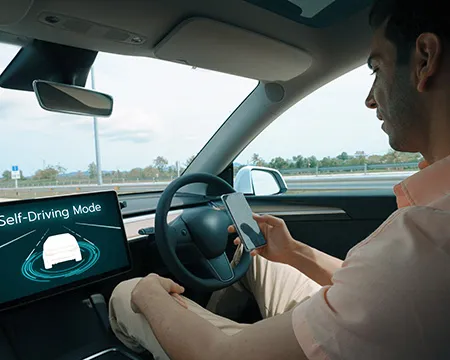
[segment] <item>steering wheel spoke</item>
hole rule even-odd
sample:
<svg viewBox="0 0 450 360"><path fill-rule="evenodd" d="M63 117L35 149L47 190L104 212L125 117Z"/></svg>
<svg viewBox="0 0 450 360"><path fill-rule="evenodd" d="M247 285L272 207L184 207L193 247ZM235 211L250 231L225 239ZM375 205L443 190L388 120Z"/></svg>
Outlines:
<svg viewBox="0 0 450 360"><path fill-rule="evenodd" d="M191 234L190 233L185 222L181 216L180 216L168 224L168 233L167 240L172 248L175 248L180 245L190 243L192 242Z"/></svg>
<svg viewBox="0 0 450 360"><path fill-rule="evenodd" d="M227 257L226 253L222 253L222 254L215 258L209 259L204 258L205 263L212 276L213 276L218 280L222 282L228 283L228 282L233 280L234 276L235 276L234 271Z"/></svg>

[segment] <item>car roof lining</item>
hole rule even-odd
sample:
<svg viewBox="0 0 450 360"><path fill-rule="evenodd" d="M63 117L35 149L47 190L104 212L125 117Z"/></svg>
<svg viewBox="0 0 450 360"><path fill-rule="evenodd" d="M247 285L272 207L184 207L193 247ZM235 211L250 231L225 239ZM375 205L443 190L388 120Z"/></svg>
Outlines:
<svg viewBox="0 0 450 360"><path fill-rule="evenodd" d="M313 61L320 62L325 58L339 57L339 53L348 53L361 48L361 39L367 40L370 33L364 11L346 18L344 27L341 21L324 28L315 28L301 24L242 0L230 0L226 2L213 2L205 0L167 0L163 1L149 0L110 0L106 7L103 0L91 0L80 5L78 0L36 0L20 21L0 27L0 41L22 43L35 39L97 51L136 56L156 57L155 47L182 22L193 17L212 19L276 41L309 54L313 57ZM240 69L240 75L255 78L253 64L244 62L235 65ZM249 49L256 54L269 54L265 45L262 41L259 46L254 45ZM225 72L230 71L226 67L222 69L218 63L201 64L207 68ZM54 24L45 21L48 16L61 17L62 22ZM349 24L355 21L359 22L357 34ZM129 40L136 37L141 39L141 43L134 43ZM225 50L221 55L227 57ZM355 0L343 0L351 3ZM288 58L290 54L286 53L284 57ZM282 55L274 53L273 57ZM2 12L9 10L1 8ZM10 37L15 34L15 39ZM192 44L196 39L191 39Z"/></svg>

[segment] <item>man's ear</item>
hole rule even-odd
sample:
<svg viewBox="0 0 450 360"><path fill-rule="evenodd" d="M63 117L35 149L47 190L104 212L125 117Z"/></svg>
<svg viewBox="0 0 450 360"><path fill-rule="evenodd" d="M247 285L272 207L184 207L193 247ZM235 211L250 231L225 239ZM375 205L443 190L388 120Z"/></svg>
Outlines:
<svg viewBox="0 0 450 360"><path fill-rule="evenodd" d="M424 92L429 85L432 77L437 73L440 65L442 53L442 43L440 38L435 33L423 33L416 39L416 47L414 59L415 63L414 63L417 88L418 92Z"/></svg>

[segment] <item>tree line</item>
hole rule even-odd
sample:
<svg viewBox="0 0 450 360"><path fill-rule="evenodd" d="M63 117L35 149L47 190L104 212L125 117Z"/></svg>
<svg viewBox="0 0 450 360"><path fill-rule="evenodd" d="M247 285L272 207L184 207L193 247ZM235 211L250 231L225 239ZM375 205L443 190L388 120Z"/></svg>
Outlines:
<svg viewBox="0 0 450 360"><path fill-rule="evenodd" d="M273 158L269 161L265 161L259 154L254 153L249 161L248 165L263 166L273 168L279 170L298 169L332 167L352 166L359 165L407 163L413 163L422 161L423 157L417 153L404 153L392 150L383 155L370 155L366 154L362 151L350 156L346 151L334 157L324 157L320 160L315 156L306 157L301 155L294 156L290 158L277 157Z"/></svg>
<svg viewBox="0 0 450 360"><path fill-rule="evenodd" d="M236 164L235 171L246 165L263 166L281 170L332 167L379 164L408 163L420 162L423 158L419 153L403 153L392 150L383 155L368 155L361 151L353 155L344 152L334 157L324 157L320 160L315 156L308 156L297 155L290 158L275 157L267 161L258 154L254 153L246 164ZM127 171L117 169L113 171L103 171L102 175L104 179L118 180L130 180L134 181L145 180L170 180L178 176L178 172L182 172L193 160L195 156L191 156L182 164L175 164L169 165L168 159L162 156L157 156L150 165L143 167L137 167ZM97 165L93 162L87 166L87 169L72 173L67 174L67 168L60 165L49 165L42 169L38 169L31 177L24 177L21 170L21 180L54 180L65 178L80 180L93 180L97 178ZM11 180L11 170L5 170L2 175L2 180Z"/></svg>
<svg viewBox="0 0 450 360"><path fill-rule="evenodd" d="M177 176L179 171L181 172L194 160L194 155L187 159L184 164L169 165L168 160L162 156L158 156L151 164L145 167L139 167L126 171L117 169L112 171L102 171L102 176L104 179L125 180L164 180L171 179ZM60 165L47 165L45 168L36 170L32 176L28 177L24 177L21 170L21 180L33 180L37 181L44 180L72 179L79 180L93 180L97 178L98 173L96 164L93 162L87 166L87 169L67 174L67 168ZM2 177L3 180L11 180L11 170L3 170Z"/></svg>

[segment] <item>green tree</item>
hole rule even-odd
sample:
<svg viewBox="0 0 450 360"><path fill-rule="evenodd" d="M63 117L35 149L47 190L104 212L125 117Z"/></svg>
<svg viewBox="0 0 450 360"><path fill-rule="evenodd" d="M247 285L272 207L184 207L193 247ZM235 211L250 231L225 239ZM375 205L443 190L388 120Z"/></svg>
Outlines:
<svg viewBox="0 0 450 360"><path fill-rule="evenodd" d="M337 159L339 159L343 161L345 161L349 160L350 157L347 152L342 152L341 154L337 156Z"/></svg>
<svg viewBox="0 0 450 360"><path fill-rule="evenodd" d="M263 158L261 158L259 154L255 153L254 153L251 158L250 163L255 166L263 166L263 167L267 166L267 164Z"/></svg>
<svg viewBox="0 0 450 360"><path fill-rule="evenodd" d="M154 161L153 163L156 168L161 172L164 172L168 164L168 160L162 156L158 156Z"/></svg>
<svg viewBox="0 0 450 360"><path fill-rule="evenodd" d="M294 167L298 169L305 168L307 167L307 159L306 159L301 155L297 155L299 156L294 156L292 159Z"/></svg>
<svg viewBox="0 0 450 360"><path fill-rule="evenodd" d="M11 176L11 171L9 170L5 170L2 174L3 181L4 180L11 180L12 174Z"/></svg>
<svg viewBox="0 0 450 360"><path fill-rule="evenodd" d="M88 170L89 178L91 179L95 179L97 176L97 165L93 162L91 162L88 166Z"/></svg>
<svg viewBox="0 0 450 360"><path fill-rule="evenodd" d="M318 166L318 161L316 157L315 156L311 156L306 159L306 161L307 167L312 168L314 168Z"/></svg>
<svg viewBox="0 0 450 360"><path fill-rule="evenodd" d="M141 168L134 168L130 170L127 175L127 178L135 180L138 179L143 179L144 177L144 170Z"/></svg>
<svg viewBox="0 0 450 360"><path fill-rule="evenodd" d="M3 180L11 180L11 171L9 170L4 170L2 176Z"/></svg>
<svg viewBox="0 0 450 360"><path fill-rule="evenodd" d="M59 173L57 169L55 169L55 167L51 165L49 165L44 169L40 169L36 171L33 177L33 179L42 180L56 180L57 177Z"/></svg>
<svg viewBox="0 0 450 360"><path fill-rule="evenodd" d="M146 166L148 167L144 168L143 173L145 179L151 179L151 180L155 179L157 174L158 174L158 170L155 167L151 166Z"/></svg>
<svg viewBox="0 0 450 360"><path fill-rule="evenodd" d="M281 170L289 168L289 163L284 158L280 157L276 157L269 162L269 167L279 170Z"/></svg>

